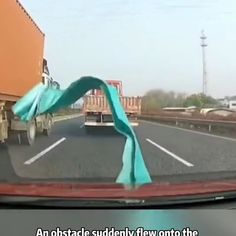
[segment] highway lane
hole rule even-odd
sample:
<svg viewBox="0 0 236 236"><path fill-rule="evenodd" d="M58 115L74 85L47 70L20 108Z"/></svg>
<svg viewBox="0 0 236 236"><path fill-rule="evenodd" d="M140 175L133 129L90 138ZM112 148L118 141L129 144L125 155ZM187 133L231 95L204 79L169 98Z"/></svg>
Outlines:
<svg viewBox="0 0 236 236"><path fill-rule="evenodd" d="M56 123L50 138L41 136L36 139L36 143L32 148L18 145L12 145L9 150L13 166L18 175L22 177L43 178L58 178L62 179L67 178L94 178L113 177L117 176L122 165L121 160L123 148L125 142L124 138L114 132L109 132L104 135L100 132L90 135L86 134L85 128L83 126L84 121L83 117L57 123ZM25 165L25 162L32 159L36 155L63 138L66 139L53 149L29 165Z"/></svg>
<svg viewBox="0 0 236 236"><path fill-rule="evenodd" d="M236 170L236 139L229 138L210 135L204 133L187 130L165 125L144 121L137 131L138 136L147 139L147 138L159 145L174 153L189 163L190 163L194 166L190 167L172 158L167 154L163 157L163 153L158 152L159 156L165 158L160 164L166 170L169 166L169 174L184 173L200 173ZM159 149L151 144L148 146L152 146L153 151ZM149 153L147 160L152 160ZM165 165L168 158L168 166ZM154 152L151 156L155 156ZM164 173L161 174L168 174L168 172ZM145 148L147 144L143 146Z"/></svg>
<svg viewBox="0 0 236 236"><path fill-rule="evenodd" d="M122 167L122 154L125 142L124 138L109 128L104 131L98 130L92 134L87 134L83 125L83 117L73 119L56 123L53 129L52 135L48 138L42 135L37 138L33 148L15 143L0 149L0 154L2 161L8 159L14 170L17 176L35 179L58 179L63 180L68 179L100 181L107 179L114 181ZM173 127L155 123L141 121L140 126L134 129L137 135L141 146L146 164L152 176L158 180L164 176L166 181L176 176L181 176L185 180L194 176L208 178L208 173L214 173L217 177L219 172L225 173L229 171L233 173L236 169L236 140L184 130ZM13 178L13 172L7 178Z"/></svg>

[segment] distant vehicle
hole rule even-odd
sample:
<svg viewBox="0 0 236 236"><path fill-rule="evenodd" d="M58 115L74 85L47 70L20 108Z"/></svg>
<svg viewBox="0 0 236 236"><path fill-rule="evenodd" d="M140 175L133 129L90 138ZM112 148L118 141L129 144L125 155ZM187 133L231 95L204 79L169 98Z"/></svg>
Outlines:
<svg viewBox="0 0 236 236"><path fill-rule="evenodd" d="M232 109L222 108L204 108L200 110L200 114L202 114L206 116L206 115L211 114L221 116L226 117L236 112Z"/></svg>
<svg viewBox="0 0 236 236"><path fill-rule="evenodd" d="M103 93L100 89L92 90L90 94L84 97L84 108L83 108L85 116L85 127L96 126L114 126L112 115L108 102ZM138 126L138 115L141 114L141 97L131 97L123 96L123 90L122 81L112 80L105 81L110 85L114 86L117 90L120 96L120 100L128 117L130 121L132 126Z"/></svg>
<svg viewBox="0 0 236 236"><path fill-rule="evenodd" d="M36 132L42 132L49 136L53 124L52 115L42 115L27 123L21 122L18 117L14 116L11 108L25 93L41 82L49 86L57 87L61 86L50 77L47 60L43 58L44 46L44 38L45 36L36 24L23 7L18 1L11 0L1 1L0 14L0 27L3 33L0 39L1 51L0 55L1 73L0 96L0 142L4 142L9 136L9 134L17 135L20 141L30 145L34 143Z"/></svg>
<svg viewBox="0 0 236 236"><path fill-rule="evenodd" d="M229 102L229 109L236 110L236 100L232 100L230 101Z"/></svg>

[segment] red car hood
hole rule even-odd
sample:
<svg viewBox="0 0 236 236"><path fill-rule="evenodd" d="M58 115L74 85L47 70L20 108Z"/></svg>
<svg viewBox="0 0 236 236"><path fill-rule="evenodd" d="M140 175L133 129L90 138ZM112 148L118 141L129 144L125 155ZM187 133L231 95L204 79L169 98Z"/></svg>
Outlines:
<svg viewBox="0 0 236 236"><path fill-rule="evenodd" d="M106 198L113 199L142 199L153 198L176 197L187 196L223 193L236 191L236 180L232 181L222 181L207 182L191 183L173 184L155 183L148 185L143 186L136 189L127 190L123 186L116 184L79 184L57 183L48 183L21 184L0 184L0 196L16 196L39 197L50 197L71 198L102 199Z"/></svg>

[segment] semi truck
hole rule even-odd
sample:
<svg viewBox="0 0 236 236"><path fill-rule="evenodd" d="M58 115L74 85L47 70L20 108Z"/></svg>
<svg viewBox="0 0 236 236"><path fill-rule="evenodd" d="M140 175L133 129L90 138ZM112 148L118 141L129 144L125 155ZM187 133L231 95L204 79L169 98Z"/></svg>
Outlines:
<svg viewBox="0 0 236 236"><path fill-rule="evenodd" d="M47 60L43 57L44 51L44 45L45 35L40 29L18 0L4 0L0 2L0 27L1 31L0 44L0 62L1 68L0 91L0 142L4 142L12 136L18 137L19 142L31 145L34 143L37 131L49 136L53 123L52 114L38 116L37 118L26 123L22 121L12 113L12 107L21 97L36 85L41 82L49 86L60 86L57 82L52 79L49 72Z"/></svg>
<svg viewBox="0 0 236 236"><path fill-rule="evenodd" d="M83 108L85 119L85 128L89 128L95 126L114 126L112 114L107 100L103 93L101 89L94 89L88 94L84 98L84 104ZM141 97L129 97L123 95L123 90L122 81L112 80L105 81L110 85L116 88L120 97L121 103L130 122L132 126L137 126L139 125L138 121L138 117L141 113Z"/></svg>

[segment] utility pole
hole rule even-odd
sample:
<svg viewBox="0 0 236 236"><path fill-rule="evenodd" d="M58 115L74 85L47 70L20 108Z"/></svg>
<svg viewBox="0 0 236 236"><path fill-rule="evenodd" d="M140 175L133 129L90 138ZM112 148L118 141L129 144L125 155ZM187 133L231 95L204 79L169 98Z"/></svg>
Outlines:
<svg viewBox="0 0 236 236"><path fill-rule="evenodd" d="M207 46L206 42L205 42L207 38L205 35L204 30L202 30L201 33L200 39L201 39L202 55L203 71L203 84L202 93L205 95L207 95L207 78L206 63L206 58L205 49Z"/></svg>

